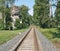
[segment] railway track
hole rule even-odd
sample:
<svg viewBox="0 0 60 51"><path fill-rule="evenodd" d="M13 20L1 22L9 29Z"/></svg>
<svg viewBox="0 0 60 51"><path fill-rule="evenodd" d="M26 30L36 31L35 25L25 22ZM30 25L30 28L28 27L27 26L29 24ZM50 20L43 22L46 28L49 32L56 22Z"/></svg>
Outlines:
<svg viewBox="0 0 60 51"><path fill-rule="evenodd" d="M37 36L36 35L35 29L33 28L31 28L27 33L21 40L22 41L18 42L18 44L9 51L43 51L39 40Z"/></svg>
<svg viewBox="0 0 60 51"><path fill-rule="evenodd" d="M24 33L24 36L20 39L18 43L16 43L16 45L11 49L9 50L12 51L59 51L47 38L39 32L38 31L38 30L33 27L29 29L25 35Z"/></svg>

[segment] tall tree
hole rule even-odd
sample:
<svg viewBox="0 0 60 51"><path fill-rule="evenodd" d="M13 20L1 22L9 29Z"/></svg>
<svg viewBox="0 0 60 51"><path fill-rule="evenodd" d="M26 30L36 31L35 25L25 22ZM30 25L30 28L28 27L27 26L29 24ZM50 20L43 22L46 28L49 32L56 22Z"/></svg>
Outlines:
<svg viewBox="0 0 60 51"><path fill-rule="evenodd" d="M60 26L60 1L59 2L58 0L57 5L55 16L56 14L56 20L57 26Z"/></svg>
<svg viewBox="0 0 60 51"><path fill-rule="evenodd" d="M5 11L7 5L14 3L15 0L0 0L0 9L2 13L3 21L3 29L6 27L5 24L6 23L5 18L6 18Z"/></svg>
<svg viewBox="0 0 60 51"><path fill-rule="evenodd" d="M28 14L29 8L27 6L23 5L20 7L20 18L22 21L23 25L21 26L26 27L30 25L30 20L29 16L30 18L29 12Z"/></svg>
<svg viewBox="0 0 60 51"><path fill-rule="evenodd" d="M5 13L6 17L5 21L6 19L6 25L5 29L10 30L12 30L12 21L13 21L11 17L10 10L10 8L6 8Z"/></svg>
<svg viewBox="0 0 60 51"><path fill-rule="evenodd" d="M48 8L49 1L47 0L42 1L44 0L37 0L39 1L35 0L34 10L34 14L35 22L36 23L39 25L41 26L39 27L44 27L42 28L47 27L48 27L49 15L49 6Z"/></svg>

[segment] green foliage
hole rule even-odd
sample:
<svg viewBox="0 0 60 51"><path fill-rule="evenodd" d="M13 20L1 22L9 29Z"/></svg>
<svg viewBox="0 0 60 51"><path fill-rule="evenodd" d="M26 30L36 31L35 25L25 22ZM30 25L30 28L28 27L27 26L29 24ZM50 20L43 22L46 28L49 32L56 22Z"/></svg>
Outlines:
<svg viewBox="0 0 60 51"><path fill-rule="evenodd" d="M37 24L41 27L46 28L44 27L48 27L49 17L49 7L47 5L49 4L47 0L44 1L40 0L36 1L38 0L35 0L34 11L34 16L35 22L34 20L35 24Z"/></svg>
<svg viewBox="0 0 60 51"><path fill-rule="evenodd" d="M39 1L35 0L34 11L34 22L37 26L38 25L43 28L49 28L56 27L56 23L55 16L54 18L51 14L49 17L51 6L49 2L51 1L49 0L43 0L45 1L41 0L37 0ZM53 1L52 0L52 2L53 2Z"/></svg>
<svg viewBox="0 0 60 51"><path fill-rule="evenodd" d="M56 14L55 12L56 17L56 21L57 27L60 26L60 1L58 1L57 5Z"/></svg>
<svg viewBox="0 0 60 51"><path fill-rule="evenodd" d="M57 8L55 14L56 18L56 22L58 30L58 33L60 33L60 1L58 1L57 6Z"/></svg>
<svg viewBox="0 0 60 51"><path fill-rule="evenodd" d="M60 42L60 32L59 34L57 28L48 28L50 29L47 28L43 29L38 27L38 29L39 29L42 34L43 32L43 36L44 35L50 40L55 43Z"/></svg>
<svg viewBox="0 0 60 51"><path fill-rule="evenodd" d="M5 19L6 19L5 11L8 4L9 7L9 3L11 6L13 4L15 0L0 0L0 11L2 12L3 22L3 29L5 29L6 25Z"/></svg>
<svg viewBox="0 0 60 51"><path fill-rule="evenodd" d="M16 19L15 25L16 29L21 29L22 27L22 23L20 23L20 19Z"/></svg>
<svg viewBox="0 0 60 51"><path fill-rule="evenodd" d="M23 5L20 7L20 18L22 21L22 27L24 28L29 26L30 24L30 17L29 12L28 14L29 8L27 6Z"/></svg>
<svg viewBox="0 0 60 51"><path fill-rule="evenodd" d="M10 9L8 8L7 7L5 11L6 19L6 28L4 29L10 29L8 30L12 29L12 19L10 13Z"/></svg>

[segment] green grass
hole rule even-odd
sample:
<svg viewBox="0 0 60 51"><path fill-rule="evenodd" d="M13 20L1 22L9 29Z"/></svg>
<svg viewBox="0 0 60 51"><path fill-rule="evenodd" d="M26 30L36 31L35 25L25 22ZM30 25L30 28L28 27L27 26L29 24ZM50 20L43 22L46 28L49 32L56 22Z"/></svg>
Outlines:
<svg viewBox="0 0 60 51"><path fill-rule="evenodd" d="M44 35L50 40L54 43L60 42L60 33L57 32L57 28L48 28L50 29L46 28L45 29L41 28L38 27L38 28L43 35Z"/></svg>
<svg viewBox="0 0 60 51"><path fill-rule="evenodd" d="M17 35L18 35L19 32L22 32L28 30L26 29L23 29L19 30L15 30L11 31L7 30L0 30L0 45L7 42L8 41Z"/></svg>

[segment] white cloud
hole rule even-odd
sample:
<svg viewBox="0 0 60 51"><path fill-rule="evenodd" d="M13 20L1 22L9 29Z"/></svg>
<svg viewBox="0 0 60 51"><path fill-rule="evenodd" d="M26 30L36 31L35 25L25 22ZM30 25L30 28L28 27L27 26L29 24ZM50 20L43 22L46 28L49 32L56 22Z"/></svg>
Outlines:
<svg viewBox="0 0 60 51"><path fill-rule="evenodd" d="M31 9L27 12L32 16L33 16L33 9Z"/></svg>

